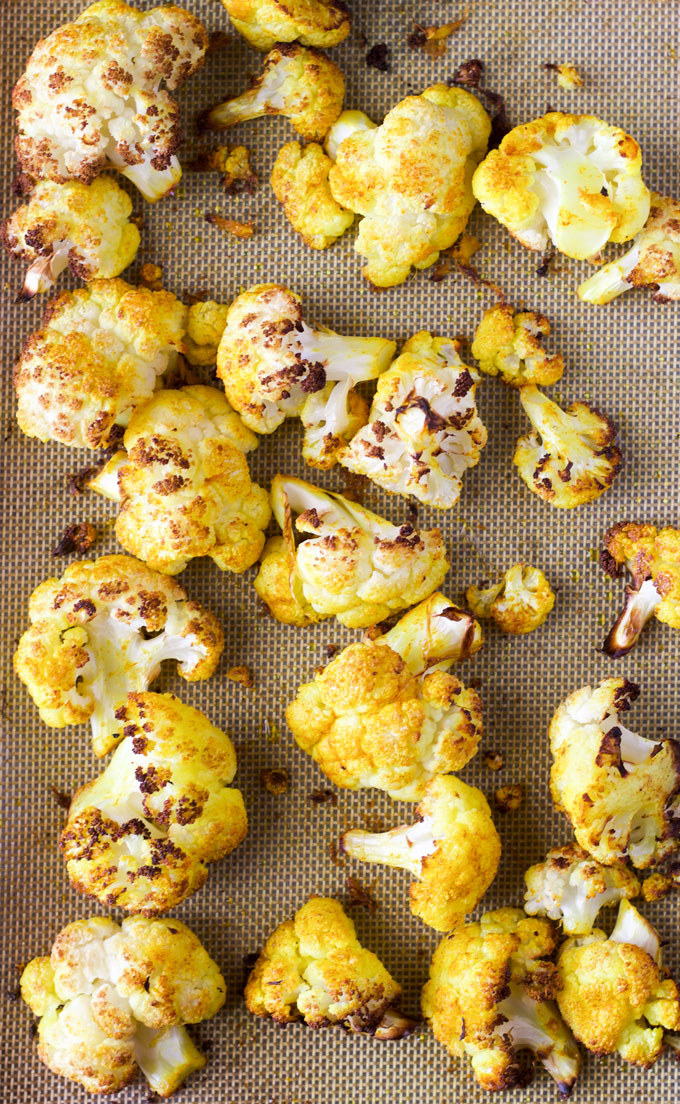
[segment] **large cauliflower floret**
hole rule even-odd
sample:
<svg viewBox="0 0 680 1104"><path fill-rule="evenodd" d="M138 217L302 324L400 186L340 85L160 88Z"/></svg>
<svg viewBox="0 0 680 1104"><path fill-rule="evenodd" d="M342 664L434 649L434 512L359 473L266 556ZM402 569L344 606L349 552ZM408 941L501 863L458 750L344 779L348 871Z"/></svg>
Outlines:
<svg viewBox="0 0 680 1104"><path fill-rule="evenodd" d="M301 480L277 475L272 484L271 499L273 513L284 535L268 540L254 585L257 592L277 619L289 624L307 625L335 615L342 624L352 628L366 628L426 598L440 585L449 566L440 530L416 530L409 524L397 526L340 495L328 493ZM313 537L295 545L294 530ZM292 514L297 515L293 528Z"/></svg>
<svg viewBox="0 0 680 1104"><path fill-rule="evenodd" d="M551 723L550 736L552 754L551 789L555 804L571 821L578 843L598 861L610 866L627 858L638 868L646 868L678 853L678 818L680 814L680 745L675 739L653 740L645 739L628 730L620 720L619 714L628 710L639 693L639 688L626 679L605 679L594 691L589 685L573 693L558 709Z"/></svg>
<svg viewBox="0 0 680 1104"><path fill-rule="evenodd" d="M615 903L638 896L640 889L639 881L623 862L616 861L607 867L596 861L578 844L571 843L549 851L544 861L529 868L524 875L526 886L524 908L529 915L546 916L555 921L560 921L567 935L583 935L591 932L600 909Z"/></svg>
<svg viewBox="0 0 680 1104"><path fill-rule="evenodd" d="M341 207L334 199L329 186L328 175L333 163L318 143L311 143L303 149L299 142L289 142L280 149L271 173L271 183L275 196L283 206L287 218L306 243L313 249L324 249L333 244L354 222L354 214Z"/></svg>
<svg viewBox="0 0 680 1104"><path fill-rule="evenodd" d="M500 582L483 589L473 586L467 589L465 596L466 602L476 617L493 619L505 633L524 634L534 631L544 623L555 602L555 595L545 575L540 569L524 563L517 563L504 572Z"/></svg>
<svg viewBox="0 0 680 1104"><path fill-rule="evenodd" d="M311 755L332 782L347 789L374 787L387 791L392 798L415 801L423 797L427 784L437 775L461 769L475 753L482 733L482 707L477 691L468 688L445 670L454 662L467 658L482 646L481 629L470 614L453 606L438 592L408 613L384 636L368 634L363 641L349 646L309 683L302 685L285 714L298 746Z"/></svg>
<svg viewBox="0 0 680 1104"><path fill-rule="evenodd" d="M338 44L349 36L351 24L351 13L344 0L222 0L236 30L258 50L268 51L277 43L298 41L307 46L327 48Z"/></svg>
<svg viewBox="0 0 680 1104"><path fill-rule="evenodd" d="M206 1061L189 1036L184 1025L198 1023L215 1015L225 1002L225 979L194 933L176 918L153 920L140 917L126 918L120 926L109 919L94 917L69 924L55 938L50 955L31 960L21 976L21 995L38 1018L38 1056L53 1072L76 1082L92 1093L114 1093L135 1079L140 1069L154 1092L163 1097L170 1096L191 1072L202 1068Z"/></svg>
<svg viewBox="0 0 680 1104"><path fill-rule="evenodd" d="M410 908L413 914L438 931L450 931L463 922L465 916L473 911L495 877L500 859L501 844L484 794L452 775L436 777L429 782L416 811L417 821L382 833L353 830L345 833L342 842L344 852L358 860L378 863L407 870L418 880L409 889Z"/></svg>
<svg viewBox="0 0 680 1104"><path fill-rule="evenodd" d="M473 357L477 360L481 371L492 376L500 374L503 381L513 387L521 387L527 384L548 386L560 380L564 370L563 357L558 354L549 357L544 347L543 338L550 335L550 323L544 315L530 311L515 312L512 306L506 303L497 303L486 311L476 331L471 349Z"/></svg>
<svg viewBox="0 0 680 1104"><path fill-rule="evenodd" d="M29 606L30 628L21 636L14 660L16 674L26 684L45 724L58 728L91 720L94 753L101 756L110 751L121 734L122 725L116 715L130 692L145 691L158 674L163 660L176 660L178 673L189 682L207 678L215 671L223 648L223 632L215 615L189 600L180 585L125 554L72 563L60 578L47 579L32 594Z"/></svg>
<svg viewBox="0 0 680 1104"><path fill-rule="evenodd" d="M185 340L185 355L190 364L201 366L216 364L217 350L227 321L228 306L209 300L193 303L188 310Z"/></svg>
<svg viewBox="0 0 680 1104"><path fill-rule="evenodd" d="M261 75L253 81L247 91L211 108L202 116L201 126L220 131L242 122L274 114L286 116L295 130L308 142L322 142L329 129L341 113L345 88L344 77L336 65L320 50L294 44L279 43L265 57Z"/></svg>
<svg viewBox="0 0 680 1104"><path fill-rule="evenodd" d="M520 909L508 908L484 914L479 922L467 924L439 944L430 966L430 978L422 992L422 1010L436 1037L454 1057L468 1057L476 1080L483 1088L494 1091L524 1086L532 1080L533 1071L523 1060L522 1051L531 1051L554 1079L562 1097L569 1096L579 1073L580 1058L577 1046L561 1019L554 1000L557 983L555 966L548 960L557 943L555 928L548 920L529 919Z"/></svg>
<svg viewBox="0 0 680 1104"><path fill-rule="evenodd" d="M247 817L240 790L229 788L236 771L236 756L229 736L212 725L204 715L170 695L147 693L129 695L126 703L115 712L125 736L102 774L76 792L59 842L73 887L100 900L103 904L150 916L169 911L198 889L207 879L207 864L223 858L243 840L247 831Z"/></svg>
<svg viewBox="0 0 680 1104"><path fill-rule="evenodd" d="M13 377L18 400L17 419L21 430L29 436L79 447L103 449L119 440L134 408L150 397L160 384L162 375L175 365L182 350L187 308L169 292L133 286L120 279L96 280L86 288L64 292L47 306L42 328L28 338Z"/></svg>
<svg viewBox="0 0 680 1104"><path fill-rule="evenodd" d="M413 266L421 270L435 263L441 250L451 247L465 227L474 203L471 187L472 173L485 152L490 131L490 119L478 100L466 91L440 84L428 88L420 95L406 97L389 112L379 128L357 128L338 144L329 179L334 198L344 207L362 215L355 250L369 261L362 273L376 286L393 286L406 280Z"/></svg>
<svg viewBox="0 0 680 1104"><path fill-rule="evenodd" d="M626 586L624 607L611 629L603 645L603 651L616 659L628 653L635 645L646 623L652 616L676 629L680 629L680 529L668 527L659 529L651 525L634 522L623 522L612 527L605 535L600 560L601 567L614 579L628 571L632 581Z"/></svg>
<svg viewBox="0 0 680 1104"><path fill-rule="evenodd" d="M597 928L589 935L571 939L563 944L557 960L559 983L557 996L560 1012L578 1040L589 1050L601 1055L617 1052L626 1061L644 1067L652 1066L663 1050L664 1029L673 1030L680 1028L680 1002L675 982L661 969L659 938L654 928L625 899L621 904L616 925L609 938Z"/></svg>
<svg viewBox="0 0 680 1104"><path fill-rule="evenodd" d="M369 1034L380 1040L398 1039L411 1032L416 1025L394 1007L398 1002L402 991L374 953L364 949L357 939L353 922L335 899L314 896L296 912L294 919L281 923L268 939L249 977L245 992L246 1004L250 1012L286 1024L302 1020L313 1028L340 1023L348 1032Z"/></svg>
<svg viewBox="0 0 680 1104"><path fill-rule="evenodd" d="M456 339L435 338L423 330L406 342L401 354L379 379L367 425L360 429L340 456L340 462L352 471L366 475L388 491L414 496L427 504L443 509L452 507L459 499L464 471L476 465L487 439L487 432L477 412L475 392L479 377L475 370L464 364L460 357L461 345Z"/></svg>
<svg viewBox="0 0 680 1104"><path fill-rule="evenodd" d="M195 16L181 7L168 5L141 12L119 0L97 0L73 22L62 25L37 44L13 93L13 104L18 113L16 151L22 171L32 178L62 182L73 178L89 184L103 169L114 167L130 180L148 201L156 201L180 181L181 169L176 153L182 139L177 102L160 86L162 81L172 91L197 70L203 62L208 45L207 31Z"/></svg>
<svg viewBox="0 0 680 1104"><path fill-rule="evenodd" d="M618 430L611 420L586 403L574 402L565 411L532 384L519 388L520 401L533 427L533 432L518 439L513 461L528 488L555 507L569 509L593 500L605 492L611 485L621 466L622 454L615 442Z"/></svg>
<svg viewBox="0 0 680 1104"><path fill-rule="evenodd" d="M609 242L624 242L633 237L644 225L650 211L650 194L641 177L641 153L637 142L619 127L611 126L594 116L550 112L545 116L515 128L503 138L499 148L491 151L475 172L472 184L474 195L484 209L500 221L528 249L543 251L550 240L559 251L575 259L594 257Z"/></svg>
<svg viewBox="0 0 680 1104"><path fill-rule="evenodd" d="M77 181L58 183L48 180L38 183L26 204L21 207L0 226L0 235L9 253L31 261L19 299L28 300L52 287L61 272L68 267L73 275L88 282L96 278L110 278L118 276L135 258L140 240L139 230L129 219L132 209L131 199L110 176L100 176L87 185Z"/></svg>
<svg viewBox="0 0 680 1104"><path fill-rule="evenodd" d="M636 237L631 248L624 255L601 268L578 288L578 297L587 302L597 304L607 303L632 287L648 287L654 290L653 298L656 303L680 299L680 201L651 192L651 209L647 221Z"/></svg>

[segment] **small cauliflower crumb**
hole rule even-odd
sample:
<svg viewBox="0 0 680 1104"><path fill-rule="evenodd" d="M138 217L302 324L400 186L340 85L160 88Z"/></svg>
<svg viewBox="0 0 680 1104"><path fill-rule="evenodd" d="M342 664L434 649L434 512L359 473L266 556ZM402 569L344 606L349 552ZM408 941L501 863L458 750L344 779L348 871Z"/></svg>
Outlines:
<svg viewBox="0 0 680 1104"><path fill-rule="evenodd" d="M522 784L516 783L506 785L497 789L494 794L494 801L497 808L504 813L515 811L519 808L523 801L524 791Z"/></svg>
<svg viewBox="0 0 680 1104"><path fill-rule="evenodd" d="M255 684L252 669L246 665L237 665L228 669L225 676L232 681L240 684L247 689L253 689Z"/></svg>
<svg viewBox="0 0 680 1104"><path fill-rule="evenodd" d="M571 64L564 64L546 63L543 67L547 70L554 71L557 76L557 83L560 88L567 90L575 90L583 86L583 80L577 68Z"/></svg>

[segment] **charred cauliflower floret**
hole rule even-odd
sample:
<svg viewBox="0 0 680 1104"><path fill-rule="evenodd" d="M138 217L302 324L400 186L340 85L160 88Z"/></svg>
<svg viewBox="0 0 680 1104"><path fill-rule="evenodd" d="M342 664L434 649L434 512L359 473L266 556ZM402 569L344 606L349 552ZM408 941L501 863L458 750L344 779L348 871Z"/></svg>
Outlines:
<svg viewBox="0 0 680 1104"><path fill-rule="evenodd" d="M408 870L416 879L409 889L410 908L413 914L438 931L450 931L463 922L465 916L473 911L495 877L500 859L501 845L484 794L452 775L436 777L429 782L416 811L417 821L382 833L353 830L345 833L342 839L343 851L353 858Z"/></svg>
<svg viewBox="0 0 680 1104"><path fill-rule="evenodd" d="M356 936L354 924L335 899L314 896L296 912L295 918L281 923L268 939L247 982L245 996L248 1010L258 1016L271 1018L281 1024L303 1021L314 1028L340 1023L349 1033L369 1034L380 1040L398 1039L411 1032L416 1025L394 1007L400 1001L401 989L375 955L361 946Z"/></svg>
<svg viewBox="0 0 680 1104"><path fill-rule="evenodd" d="M336 65L320 50L294 44L279 43L265 57L261 75L255 79L247 91L209 109L201 118L201 126L220 131L242 122L274 114L286 116L293 127L306 142L322 142L329 129L341 113L345 88L344 77Z"/></svg>
<svg viewBox="0 0 680 1104"><path fill-rule="evenodd" d="M472 183L473 194L486 212L495 217L528 249L543 251L551 241L559 251L576 260L594 257L609 242L623 242L632 238L644 225L650 210L650 194L641 177L641 153L637 142L619 127L609 125L595 116L551 112L540 118L515 128L503 138L498 149L492 150L476 170Z"/></svg>
<svg viewBox="0 0 680 1104"><path fill-rule="evenodd" d="M92 1093L113 1093L132 1082L141 1070L151 1089L161 1097L170 1096L191 1072L203 1068L205 1060L184 1027L213 1017L225 1002L225 979L194 933L176 918L152 920L141 917L126 918L120 925L101 916L70 923L58 933L49 956L31 960L21 976L21 995L38 1019L38 1056L52 1072L76 1082Z"/></svg>
<svg viewBox="0 0 680 1104"><path fill-rule="evenodd" d="M187 328L184 341L186 358L190 364L200 366L216 364L217 351L226 323L228 307L211 300L194 303L189 309L187 316Z"/></svg>
<svg viewBox="0 0 680 1104"><path fill-rule="evenodd" d="M477 651L482 646L481 630L471 615L451 604L438 592L400 619L396 626L384 635L367 634L363 641L348 646L308 683L301 686L285 717L299 747L310 754L333 784L350 789L374 787L387 791L392 798L415 801L423 797L426 785L437 775L461 769L475 753L482 733L482 707L476 690L466 688L447 668Z"/></svg>
<svg viewBox="0 0 680 1104"><path fill-rule="evenodd" d="M59 842L73 887L109 905L150 916L169 911L198 889L207 879L207 864L219 860L234 850L247 834L247 817L240 790L229 788L236 771L236 755L228 735L212 725L202 713L168 694L131 694L115 714L125 736L102 774L76 792Z"/></svg>
<svg viewBox="0 0 680 1104"><path fill-rule="evenodd" d="M680 1029L680 1002L676 985L660 966L660 943L656 930L624 899L620 905L617 923L609 938L597 928L589 935L569 939L561 947L557 962L559 985L557 996L560 1012L578 1040L589 1050L601 1055L617 1052L627 1062L649 1068L660 1055L663 1048L664 1029L676 1030Z"/></svg>
<svg viewBox="0 0 680 1104"><path fill-rule="evenodd" d="M640 889L639 881L623 862L618 861L606 866L596 861L578 844L570 843L549 851L544 861L529 868L524 875L526 886L524 908L529 915L546 916L555 921L560 921L566 935L583 935L591 932L600 909L615 903L638 896Z"/></svg>
<svg viewBox="0 0 680 1104"><path fill-rule="evenodd" d="M37 44L13 93L13 104L17 112L16 152L22 172L34 180L48 179L59 182L76 179L89 184L103 169L114 167L130 180L148 201L158 200L180 181L181 169L176 153L182 139L178 104L160 85L162 81L171 92L196 71L203 62L208 45L208 33L194 14L172 4L141 12L119 0L99 0L82 12L74 22L62 25Z"/></svg>
<svg viewBox="0 0 680 1104"><path fill-rule="evenodd" d="M388 491L413 496L427 504L443 509L452 507L459 500L464 472L477 464L488 434L477 412L475 392L479 377L476 371L464 364L460 357L461 347L457 339L435 338L423 330L406 342L399 357L379 378L367 425L360 429L340 456L340 463L354 472L365 475Z"/></svg>
<svg viewBox="0 0 680 1104"><path fill-rule="evenodd" d="M387 115L379 128L356 128L335 148L335 163L328 176L335 201L362 216L355 248L368 262L362 273L376 286L386 287L404 283L413 268L424 269L436 262L440 251L449 248L463 231L475 202L471 189L471 175L486 150L490 129L489 117L477 99L465 90L438 84L399 102Z"/></svg>
<svg viewBox="0 0 680 1104"><path fill-rule="evenodd" d="M363 112L356 110L344 110L329 129L324 144L325 151L332 161L336 161L337 150L341 142L352 134L359 131L375 129L377 125Z"/></svg>
<svg viewBox="0 0 680 1104"><path fill-rule="evenodd" d="M324 249L333 244L354 222L354 214L341 207L333 198L328 181L329 171L333 163L318 143L311 143L303 149L299 142L290 142L283 146L278 154L271 173L271 183L275 196L283 206L286 217L308 246L314 249Z"/></svg>
<svg viewBox="0 0 680 1104"><path fill-rule="evenodd" d="M513 564L504 574L500 582L485 588L471 587L467 589L465 596L467 604L477 618L492 618L504 633L523 634L532 632L544 623L555 602L555 596L545 575L540 569L524 563Z"/></svg>
<svg viewBox="0 0 680 1104"><path fill-rule="evenodd" d="M397 526L340 495L328 493L301 480L277 475L272 483L271 498L273 513L284 535L268 540L254 586L276 619L288 624L307 625L335 615L342 625L352 628L366 628L428 597L441 584L449 565L440 530L416 530L409 524ZM312 537L295 545L294 529Z"/></svg>
<svg viewBox="0 0 680 1104"><path fill-rule="evenodd" d="M589 685L573 693L559 707L550 725L550 739L553 758L551 789L555 805L567 815L573 827L578 843L598 861L610 865L628 858L636 868L645 868L677 853L680 806L680 745L675 739L653 740L645 739L628 730L618 715L627 711L640 692L638 687L624 679L605 679L594 691Z"/></svg>
<svg viewBox="0 0 680 1104"><path fill-rule="evenodd" d="M615 442L619 430L611 420L586 403L577 401L564 410L533 385L519 387L519 395L522 406L533 427L533 432L518 439L513 461L521 478L531 491L557 508L570 509L596 499L610 487L621 466L622 454Z"/></svg>
<svg viewBox="0 0 680 1104"><path fill-rule="evenodd" d="M564 364L562 356L558 354L549 357L544 347L543 338L550 335L550 323L544 315L530 311L515 312L512 306L506 303L497 303L486 311L476 331L471 351L482 372L491 376L500 375L504 382L513 387L521 387L528 384L548 386L558 381L563 374Z"/></svg>
<svg viewBox="0 0 680 1104"><path fill-rule="evenodd" d="M469 1058L476 1081L484 1088L495 1091L524 1086L532 1080L533 1070L523 1061L522 1051L531 1051L554 1079L562 1097L569 1096L579 1073L580 1058L577 1046L560 1017L554 998L557 986L556 969L549 959L557 944L555 928L548 920L529 919L520 909L508 908L484 914L478 923L468 923L438 945L430 967L430 978L422 992L422 1010L436 1037L454 1057Z"/></svg>
<svg viewBox="0 0 680 1104"><path fill-rule="evenodd" d="M349 36L352 15L344 0L222 0L234 27L255 48L264 52L271 50L275 44L297 41L306 46L327 48L338 44Z"/></svg>
<svg viewBox="0 0 680 1104"><path fill-rule="evenodd" d="M145 691L158 674L163 660L176 660L178 673L189 682L211 677L218 663L224 644L222 628L213 614L189 600L180 585L125 554L72 563L60 578L47 579L34 591L29 603L30 628L21 636L14 660L16 674L26 684L44 723L55 728L91 721L94 754L105 755L121 735L122 726L116 714L130 692Z"/></svg>
<svg viewBox="0 0 680 1104"><path fill-rule="evenodd" d="M630 288L648 287L654 290L653 300L657 303L680 299L680 201L652 192L650 213L646 223L638 233L631 248L623 256L601 268L578 288L578 296L587 303L606 304Z"/></svg>
<svg viewBox="0 0 680 1104"><path fill-rule="evenodd" d="M626 586L624 607L603 644L603 651L615 659L625 655L634 647L646 623L652 616L676 629L680 629L680 530L669 527L658 529L651 525L625 521L614 526L605 534L600 560L601 567L614 579L628 571L632 581Z"/></svg>

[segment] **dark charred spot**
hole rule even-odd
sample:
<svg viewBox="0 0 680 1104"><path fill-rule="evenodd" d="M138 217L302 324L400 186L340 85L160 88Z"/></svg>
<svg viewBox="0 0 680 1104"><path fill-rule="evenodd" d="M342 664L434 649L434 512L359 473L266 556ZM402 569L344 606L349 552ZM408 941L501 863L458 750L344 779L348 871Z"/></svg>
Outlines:
<svg viewBox="0 0 680 1104"><path fill-rule="evenodd" d="M66 810L70 809L71 797L68 793L59 789L54 783L50 783L50 789L59 807Z"/></svg>
<svg viewBox="0 0 680 1104"><path fill-rule="evenodd" d="M447 82L450 86L459 86L475 90L486 101L485 105L491 117L492 127L488 146L489 150L496 148L505 136L512 128L508 116L504 97L483 86L481 82L484 74L484 63L479 59L472 59L459 66L455 73Z"/></svg>
<svg viewBox="0 0 680 1104"><path fill-rule="evenodd" d="M468 393L474 385L474 381L471 374L467 368L460 373L456 381L453 392L454 396L458 398L463 397L468 394Z"/></svg>
<svg viewBox="0 0 680 1104"><path fill-rule="evenodd" d="M572 469L573 469L573 461L568 461L564 469L558 471L558 476L562 482L566 483L570 481Z"/></svg>
<svg viewBox="0 0 680 1104"><path fill-rule="evenodd" d="M350 904L359 906L365 908L372 913L378 908L377 903L373 897L370 889L362 885L358 880L351 876L347 876L345 884L348 892Z"/></svg>
<svg viewBox="0 0 680 1104"><path fill-rule="evenodd" d="M386 43L378 43L371 47L365 55L365 61L367 66L382 72L391 72L391 51L389 47Z"/></svg>
<svg viewBox="0 0 680 1104"><path fill-rule="evenodd" d="M307 800L310 804L315 805L329 804L334 807L337 806L338 801L337 796L331 789L318 789L307 795Z"/></svg>
<svg viewBox="0 0 680 1104"><path fill-rule="evenodd" d="M550 242L543 254L541 261L536 269L536 274L540 277L546 277L556 254L554 246Z"/></svg>
<svg viewBox="0 0 680 1104"><path fill-rule="evenodd" d="M310 366L306 375L301 379L300 384L302 391L307 394L314 393L322 389L326 383L326 372L322 363L315 363Z"/></svg>
<svg viewBox="0 0 680 1104"><path fill-rule="evenodd" d="M612 578L615 579L621 576L623 569L622 565L618 564L610 552L605 548L600 552L599 561L600 566L605 573Z"/></svg>
<svg viewBox="0 0 680 1104"><path fill-rule="evenodd" d="M73 608L74 612L83 612L90 618L95 617L97 610L95 604L89 599L80 599L75 602Z"/></svg>

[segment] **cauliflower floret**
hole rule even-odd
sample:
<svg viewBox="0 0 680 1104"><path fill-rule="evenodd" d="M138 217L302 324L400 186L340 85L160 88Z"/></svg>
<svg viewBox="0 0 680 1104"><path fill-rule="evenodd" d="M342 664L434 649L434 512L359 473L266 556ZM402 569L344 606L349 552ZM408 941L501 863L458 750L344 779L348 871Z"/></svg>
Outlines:
<svg viewBox="0 0 680 1104"><path fill-rule="evenodd" d="M504 633L523 634L532 632L544 623L555 602L555 596L545 575L540 569L524 563L513 564L504 572L500 582L484 589L472 586L467 589L465 596L466 602L476 617L493 619Z"/></svg>
<svg viewBox="0 0 680 1104"><path fill-rule="evenodd" d="M15 672L27 687L45 724L58 728L91 720L94 754L105 755L122 735L117 712L131 691L145 691L158 674L163 660L176 660L178 674L188 682L209 678L217 667L225 640L217 617L189 600L180 585L125 554L72 563L60 578L47 579L34 591L29 604L30 628L21 636L14 659Z"/></svg>
<svg viewBox="0 0 680 1104"><path fill-rule="evenodd" d="M660 303L680 299L680 201L652 192L650 213L646 223L637 235L630 250L617 260L605 265L578 288L578 296L587 303L606 304L631 287L651 287L654 291L653 300Z"/></svg>
<svg viewBox="0 0 680 1104"><path fill-rule="evenodd" d="M544 861L529 868L524 875L526 886L524 908L529 915L546 916L555 921L560 921L567 935L582 935L590 933L600 909L615 903L638 896L640 892L640 882L622 861L606 866L593 860L589 854L574 842L549 851Z"/></svg>
<svg viewBox="0 0 680 1104"><path fill-rule="evenodd" d="M398 527L340 495L328 493L301 480L277 475L272 484L271 496L272 510L284 536L268 540L254 586L276 619L288 624L307 625L335 615L342 625L353 628L366 628L426 598L441 584L449 565L440 530L415 530L409 523ZM295 546L292 515L298 515L294 525L299 533L314 535Z"/></svg>
<svg viewBox="0 0 680 1104"><path fill-rule="evenodd" d="M329 129L341 113L345 88L344 77L336 65L320 50L294 44L279 43L265 57L261 75L253 81L249 90L209 109L201 118L201 125L210 129L220 131L241 122L275 114L286 116L295 130L308 142L321 142Z"/></svg>
<svg viewBox="0 0 680 1104"><path fill-rule="evenodd" d="M269 1017L282 1024L303 1020L308 1025L316 1028L340 1023L348 1032L369 1034L380 1040L402 1038L417 1026L394 1007L400 1001L401 989L375 955L361 946L356 936L354 924L335 899L313 896L297 912L294 918L281 923L268 939L247 982L245 996L248 1010L258 1016Z"/></svg>
<svg viewBox="0 0 680 1104"><path fill-rule="evenodd" d="M289 142L280 149L273 167L270 180L275 196L283 206L287 218L306 243L313 249L323 249L333 244L354 222L354 214L342 208L333 198L328 181L328 173L333 163L318 143L311 143L303 149L299 142Z"/></svg>
<svg viewBox="0 0 680 1104"><path fill-rule="evenodd" d="M614 526L605 535L600 560L601 567L613 578L618 578L625 570L631 575L631 584L626 586L624 608L612 627L603 645L603 651L616 659L628 653L635 645L646 623L652 616L676 629L680 629L680 529L668 528L658 529L651 525L625 521Z"/></svg>
<svg viewBox="0 0 680 1104"><path fill-rule="evenodd" d="M410 886L409 895L411 912L437 931L451 931L462 923L466 915L472 912L496 876L501 852L501 844L484 794L452 775L436 777L430 781L416 810L416 821L382 833L352 830L342 836L343 851L351 857L366 862L373 862L407 870L418 880Z"/></svg>
<svg viewBox="0 0 680 1104"><path fill-rule="evenodd" d="M374 787L387 791L393 799L416 801L423 797L427 784L437 775L461 769L475 753L482 734L482 707L476 690L466 688L455 676L445 673L452 663L467 658L482 646L481 630L471 615L451 605L441 592L435 594L407 614L386 635L367 634L363 641L348 646L308 683L301 686L285 714L298 746L311 755L331 781L344 788Z"/></svg>
<svg viewBox="0 0 680 1104"><path fill-rule="evenodd" d="M208 46L208 34L199 20L184 8L168 5L141 12L119 0L98 0L80 14L74 22L62 25L37 44L13 93L13 104L18 114L16 148L20 167L30 178L62 182L73 178L89 184L103 169L114 167L130 180L150 203L159 199L180 181L181 169L176 153L181 141L178 104L161 86L162 80L173 91L202 65Z"/></svg>
<svg viewBox="0 0 680 1104"><path fill-rule="evenodd" d="M677 818L680 814L680 745L675 739L653 740L645 739L628 730L619 719L619 713L627 711L639 694L639 687L623 679L605 679L594 691L589 685L573 693L560 705L551 722L550 737L552 754L551 789L555 805L570 819L578 843L598 861L610 866L628 858L636 868L646 868L678 853Z"/></svg>
<svg viewBox="0 0 680 1104"><path fill-rule="evenodd" d="M477 168L472 181L472 192L486 212L495 217L527 248L543 252L551 241L559 251L576 260L594 257L609 242L626 242L642 228L649 214L650 194L641 177L641 153L637 142L619 127L609 125L595 116L551 112L542 117L513 129Z"/></svg>
<svg viewBox="0 0 680 1104"><path fill-rule="evenodd" d="M441 509L450 508L459 500L464 472L476 465L487 439L487 431L477 413L475 392L479 377L476 371L464 364L460 357L461 345L456 339L436 338L422 330L405 343L401 354L379 379L367 425L360 429L340 456L340 463L352 471L366 475L388 491L414 496L423 502Z"/></svg>
<svg viewBox="0 0 680 1104"><path fill-rule="evenodd" d="M236 755L228 735L212 725L204 715L168 694L131 694L115 714L125 735L103 773L76 792L59 842L73 887L109 905L150 916L171 910L207 880L207 864L218 860L233 851L247 834L247 817L240 790L229 788L236 771Z"/></svg>
<svg viewBox="0 0 680 1104"><path fill-rule="evenodd" d="M338 144L328 180L335 200L346 208L362 215L355 250L369 261L362 273L377 287L393 286L405 282L413 266L421 270L435 263L441 250L449 248L464 230L475 201L471 189L472 172L485 153L490 131L490 119L476 97L463 90L438 84L399 102L387 115L379 128L350 128L352 132Z"/></svg>
<svg viewBox="0 0 680 1104"><path fill-rule="evenodd" d="M351 24L351 13L344 0L222 0L235 28L256 49L266 52L278 43L298 41L307 46L327 48L338 44L349 36Z"/></svg>
<svg viewBox="0 0 680 1104"><path fill-rule="evenodd" d="M332 161L336 161L337 150L341 142L352 134L360 131L376 129L377 125L363 112L356 110L344 110L330 128L326 136L324 144L325 151Z"/></svg>
<svg viewBox="0 0 680 1104"><path fill-rule="evenodd" d="M226 325L228 310L228 306L210 300L195 303L188 309L185 343L185 355L190 364L200 366L216 364L218 346Z"/></svg>
<svg viewBox="0 0 680 1104"><path fill-rule="evenodd" d="M476 331L471 349L473 357L477 360L481 371L492 376L500 374L503 381L513 387L521 387L527 384L548 386L560 380L564 370L562 355L547 356L542 339L550 334L550 323L546 317L537 312L523 311L516 313L508 303L497 303L486 311Z"/></svg>
<svg viewBox="0 0 680 1104"><path fill-rule="evenodd" d="M49 956L31 960L21 976L21 995L40 1020L38 1026L38 1057L55 1073L73 1080L92 1093L115 1092L134 1080L140 1067L152 1090L163 1098L172 1094L190 1073L205 1066L205 1061L183 1026L212 1018L225 1002L225 979L194 933L176 918L152 920L141 917L126 918L120 926L109 919L94 917L69 924L58 933Z"/></svg>
<svg viewBox="0 0 680 1104"><path fill-rule="evenodd" d="M513 461L522 479L531 491L558 508L569 509L596 499L610 487L621 466L622 454L615 442L618 430L611 420L586 403L577 401L564 410L533 385L519 387L520 402L533 427L533 432L518 439Z"/></svg>
<svg viewBox="0 0 680 1104"><path fill-rule="evenodd" d="M150 397L160 384L163 374L176 365L178 354L184 351L183 340L187 308L169 292L131 286L121 279L97 280L85 288L63 292L47 306L42 328L28 338L13 377L18 400L17 419L20 429L28 436L74 446L101 450L119 441L135 407Z"/></svg>

